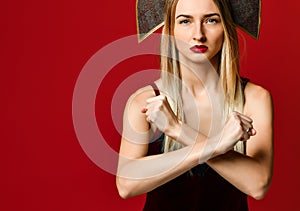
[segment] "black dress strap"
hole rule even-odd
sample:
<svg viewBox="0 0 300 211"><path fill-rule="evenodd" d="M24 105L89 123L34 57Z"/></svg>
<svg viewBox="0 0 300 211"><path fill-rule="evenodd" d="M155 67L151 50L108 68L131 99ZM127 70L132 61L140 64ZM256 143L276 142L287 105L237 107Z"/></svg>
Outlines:
<svg viewBox="0 0 300 211"><path fill-rule="evenodd" d="M249 78L241 78L242 91L244 92L244 90L247 84L250 80Z"/></svg>
<svg viewBox="0 0 300 211"><path fill-rule="evenodd" d="M154 91L156 96L160 95L160 92L156 84L154 82L150 84L152 87Z"/></svg>
<svg viewBox="0 0 300 211"><path fill-rule="evenodd" d="M251 79L245 78L242 77L241 80L242 90L243 96L243 100L245 104L245 92L244 94L245 88L247 84L250 80Z"/></svg>

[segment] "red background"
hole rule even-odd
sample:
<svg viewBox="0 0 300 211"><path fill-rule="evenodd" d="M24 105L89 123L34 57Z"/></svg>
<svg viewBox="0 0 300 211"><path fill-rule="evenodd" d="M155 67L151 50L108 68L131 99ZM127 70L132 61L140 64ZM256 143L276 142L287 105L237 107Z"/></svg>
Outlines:
<svg viewBox="0 0 300 211"><path fill-rule="evenodd" d="M125 200L119 198L115 185L115 177L96 166L86 155L81 148L75 134L72 121L72 95L76 80L82 68L92 55L109 43L123 37L136 33L135 16L135 0L119 1L109 1L89 0L83 1L57 0L2 1L0 8L0 23L1 99L1 137L0 160L1 164L0 183L0 210L85 210L89 211L100 210L142 210L144 195ZM297 159L300 154L299 145L299 129L298 122L300 118L297 101L300 97L299 90L299 62L300 33L298 33L300 5L297 1L284 1L279 3L269 0L263 0L262 5L263 12L260 38L257 42L244 34L248 53L243 54L243 74L255 82L264 86L273 94L275 112L275 163L273 183L265 199L259 201L249 200L251 210L295 210L300 186ZM109 115L110 101L105 100L112 97L114 90L121 81L136 71L153 67L156 60L143 58L123 62L114 68L113 74L105 79L101 89L106 90L104 94L98 96L96 105L104 112L97 111L97 116L107 114L98 118L106 120L108 124L101 124L101 128L109 135L108 143L117 150L119 143L119 135L114 128Z"/></svg>

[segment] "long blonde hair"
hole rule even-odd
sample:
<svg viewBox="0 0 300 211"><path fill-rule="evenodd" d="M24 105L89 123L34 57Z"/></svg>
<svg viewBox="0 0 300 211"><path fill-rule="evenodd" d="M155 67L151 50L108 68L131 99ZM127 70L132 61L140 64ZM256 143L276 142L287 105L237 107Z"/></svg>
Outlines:
<svg viewBox="0 0 300 211"><path fill-rule="evenodd" d="M220 53L219 67L218 71L221 85L224 93L224 119L233 111L237 111L242 112L243 110L244 99L239 72L239 52L238 37L235 25L232 18L228 2L228 0L213 0L219 10L224 30L224 40L222 49ZM173 111L180 120L184 121L183 108L181 92L181 74L177 48L175 44L174 35L175 18L176 6L179 0L166 0L165 13L165 21L162 34L161 45L161 78L163 89L168 95L170 104ZM175 150L182 147L179 143L167 136L166 135L164 142L164 152ZM244 142L240 142L235 146L235 150L245 154L245 149Z"/></svg>

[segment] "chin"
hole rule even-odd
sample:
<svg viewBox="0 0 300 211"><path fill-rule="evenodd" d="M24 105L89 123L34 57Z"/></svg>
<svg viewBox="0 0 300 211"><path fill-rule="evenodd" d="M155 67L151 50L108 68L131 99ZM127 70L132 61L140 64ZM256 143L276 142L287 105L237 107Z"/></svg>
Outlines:
<svg viewBox="0 0 300 211"><path fill-rule="evenodd" d="M185 63L189 64L190 63L197 63L202 64L211 62L210 61L210 60L205 53L193 53L187 52L189 53L186 53L182 54L184 53L179 54L179 59L180 63L184 64Z"/></svg>

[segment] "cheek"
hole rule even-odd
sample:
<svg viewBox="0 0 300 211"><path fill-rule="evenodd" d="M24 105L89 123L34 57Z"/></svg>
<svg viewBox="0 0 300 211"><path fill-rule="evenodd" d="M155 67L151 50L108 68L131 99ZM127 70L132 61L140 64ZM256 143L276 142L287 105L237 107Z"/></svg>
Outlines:
<svg viewBox="0 0 300 211"><path fill-rule="evenodd" d="M188 34L186 30L183 30L179 28L175 27L174 32L174 38L177 40L187 41L188 37Z"/></svg>
<svg viewBox="0 0 300 211"><path fill-rule="evenodd" d="M189 42L188 34L185 30L185 33L183 30L179 30L175 28L174 33L175 43L178 50L180 52L184 51L184 50L187 46L188 40Z"/></svg>
<svg viewBox="0 0 300 211"><path fill-rule="evenodd" d="M216 48L219 50L217 51L221 50L221 49L223 45L224 39L224 35L223 31L219 33L218 34L215 38Z"/></svg>
<svg viewBox="0 0 300 211"><path fill-rule="evenodd" d="M174 36L175 40L183 40L183 34L175 30L174 32Z"/></svg>
<svg viewBox="0 0 300 211"><path fill-rule="evenodd" d="M177 49L179 52L184 54L185 50L187 46L186 47L186 42L185 42L181 39L177 37L175 40L175 44Z"/></svg>

